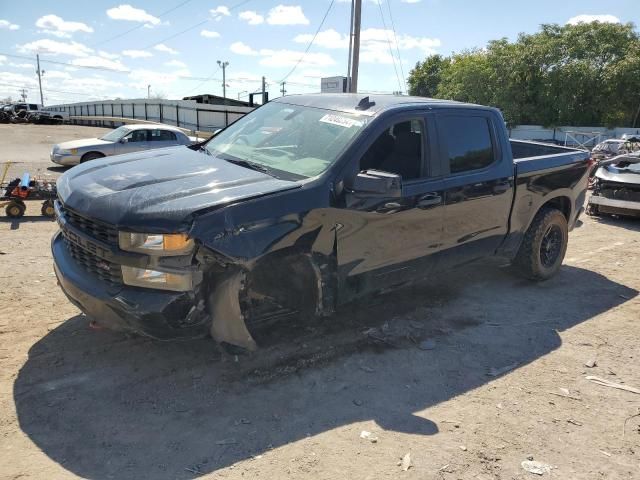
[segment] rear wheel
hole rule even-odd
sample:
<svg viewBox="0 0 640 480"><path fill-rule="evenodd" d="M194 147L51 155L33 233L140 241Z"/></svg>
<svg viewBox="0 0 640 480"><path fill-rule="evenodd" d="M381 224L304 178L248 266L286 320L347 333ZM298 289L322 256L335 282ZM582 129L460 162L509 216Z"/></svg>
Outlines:
<svg viewBox="0 0 640 480"><path fill-rule="evenodd" d="M27 207L22 202L12 201L6 206L5 211L7 217L14 218L19 218L23 216Z"/></svg>
<svg viewBox="0 0 640 480"><path fill-rule="evenodd" d="M46 217L52 218L56 215L55 214L54 204L52 200L47 200L43 202L41 209L41 214Z"/></svg>
<svg viewBox="0 0 640 480"><path fill-rule="evenodd" d="M568 227L566 218L559 210L552 208L543 208L536 216L526 233L515 260L514 265L520 273L529 278L536 280L547 280L556 274L560 267L565 256L568 240Z"/></svg>
<svg viewBox="0 0 640 480"><path fill-rule="evenodd" d="M100 158L103 158L105 155L101 153L97 152L90 152L84 155L83 155L80 161L82 163Z"/></svg>

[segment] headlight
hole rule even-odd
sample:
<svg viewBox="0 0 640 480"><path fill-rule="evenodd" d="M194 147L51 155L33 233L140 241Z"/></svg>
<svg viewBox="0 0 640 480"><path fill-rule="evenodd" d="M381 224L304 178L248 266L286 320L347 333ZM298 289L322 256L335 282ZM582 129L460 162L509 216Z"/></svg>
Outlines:
<svg viewBox="0 0 640 480"><path fill-rule="evenodd" d="M193 275L190 273L170 273L147 269L127 266L122 265L122 270L123 280L126 285L176 291L188 291L193 289Z"/></svg>
<svg viewBox="0 0 640 480"><path fill-rule="evenodd" d="M78 149L61 149L54 152L63 155L76 155L78 151Z"/></svg>
<svg viewBox="0 0 640 480"><path fill-rule="evenodd" d="M186 234L182 233L176 234L150 234L126 232L119 232L119 245L121 249L134 252L167 256L187 254L193 250L194 244L193 240L188 238Z"/></svg>

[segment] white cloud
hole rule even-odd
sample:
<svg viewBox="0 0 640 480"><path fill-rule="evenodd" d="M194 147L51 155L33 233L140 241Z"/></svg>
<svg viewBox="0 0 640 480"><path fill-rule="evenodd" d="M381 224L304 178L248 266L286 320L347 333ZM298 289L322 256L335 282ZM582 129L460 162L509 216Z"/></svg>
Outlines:
<svg viewBox="0 0 640 480"><path fill-rule="evenodd" d="M41 33L51 34L60 38L70 38L74 32L80 32L91 33L95 30L84 23L72 21L67 21L56 15L50 14L38 18L35 24L37 27L42 29Z"/></svg>
<svg viewBox="0 0 640 480"><path fill-rule="evenodd" d="M224 16L230 16L230 12L227 6L219 6L214 9L211 9L210 12L211 16L218 21Z"/></svg>
<svg viewBox="0 0 640 480"><path fill-rule="evenodd" d="M102 57L96 56L88 56L75 59L70 63L73 65L83 67L95 67L104 68L116 71L129 71L129 69L118 60L110 60Z"/></svg>
<svg viewBox="0 0 640 480"><path fill-rule="evenodd" d="M174 55L178 54L178 51L169 47L164 44L161 43L156 45L153 48L158 51L171 54Z"/></svg>
<svg viewBox="0 0 640 480"><path fill-rule="evenodd" d="M333 49L336 48L348 48L348 36L340 34L340 33L333 29L330 29L319 32L313 44L321 47ZM313 39L313 34L301 34L294 37L294 42L298 43L307 44Z"/></svg>
<svg viewBox="0 0 640 480"><path fill-rule="evenodd" d="M238 41L231 44L230 47L231 52L235 53L239 55L247 55L254 56L259 55L257 51L242 42Z"/></svg>
<svg viewBox="0 0 640 480"><path fill-rule="evenodd" d="M164 72L142 69L137 69L130 72L128 76L131 81L129 84L130 87L142 89L146 91L147 85L151 84L156 91L160 90L162 86L165 88L169 85L178 80L180 75L188 75L188 71Z"/></svg>
<svg viewBox="0 0 640 480"><path fill-rule="evenodd" d="M60 54L79 57L84 57L94 52L92 49L82 44L74 41L68 42L61 42L49 39L41 39L17 46L19 52L28 54L39 53L53 55L58 55Z"/></svg>
<svg viewBox="0 0 640 480"><path fill-rule="evenodd" d="M294 66L300 61L299 66L322 67L328 66L336 64L334 60L330 55L324 53L307 53L303 58L303 52L287 50L277 50L263 49L258 53L263 57L259 62L260 65L271 67L283 67Z"/></svg>
<svg viewBox="0 0 640 480"><path fill-rule="evenodd" d="M183 62L175 59L164 63L165 66L182 68L186 68L187 65Z"/></svg>
<svg viewBox="0 0 640 480"><path fill-rule="evenodd" d="M117 54L113 54L105 51L99 51L98 53L101 57L109 59L114 60L120 57L121 56Z"/></svg>
<svg viewBox="0 0 640 480"><path fill-rule="evenodd" d="M9 21L4 19L0 19L0 29L17 30L21 27L20 26L16 24L14 24Z"/></svg>
<svg viewBox="0 0 640 480"><path fill-rule="evenodd" d="M208 30L202 30L200 33L200 35L206 38L219 38L220 36L221 35L217 32Z"/></svg>
<svg viewBox="0 0 640 480"><path fill-rule="evenodd" d="M151 57L154 55L152 53L144 50L124 50L123 52L122 50L122 55L132 58L146 58Z"/></svg>
<svg viewBox="0 0 640 480"><path fill-rule="evenodd" d="M271 25L308 25L309 21L304 14L301 6L291 6L279 5L269 10L267 18L267 23Z"/></svg>
<svg viewBox="0 0 640 480"><path fill-rule="evenodd" d="M69 73L65 71L47 70L45 73L45 78L46 80L53 79L71 79L72 77Z"/></svg>
<svg viewBox="0 0 640 480"><path fill-rule="evenodd" d="M394 36L393 31L388 29L368 28L361 31L361 47L360 58L362 62L389 64L393 63L393 58L389 51L390 46L395 55L396 48L402 50L419 49L426 55L434 54L441 45L440 39L424 37L416 37L403 34ZM348 36L331 29L318 32L314 45L330 49L340 49L348 47ZM308 44L313 36L309 34L300 34L293 39L297 43Z"/></svg>
<svg viewBox="0 0 640 480"><path fill-rule="evenodd" d="M3 55L0 55L0 64L2 64L7 61L7 57Z"/></svg>
<svg viewBox="0 0 640 480"><path fill-rule="evenodd" d="M620 23L620 19L616 16L609 14L593 15L585 14L581 14L583 15L578 15L571 18L565 23L571 25L576 25L582 23L600 22L601 23Z"/></svg>
<svg viewBox="0 0 640 480"><path fill-rule="evenodd" d="M28 63L9 63L8 65L14 68L33 68L34 70L36 69L35 65ZM5 59L6 61L6 56Z"/></svg>
<svg viewBox="0 0 640 480"><path fill-rule="evenodd" d="M133 7L127 4L124 4L107 10L106 13L111 19L128 21L141 22L147 23L152 25L156 25L160 24L160 19L150 14L144 10Z"/></svg>
<svg viewBox="0 0 640 480"><path fill-rule="evenodd" d="M264 16L259 14L255 11L244 11L239 13L238 17L242 20L246 21L250 25L258 25L264 23Z"/></svg>
<svg viewBox="0 0 640 480"><path fill-rule="evenodd" d="M402 3L413 4L419 3L422 0L401 0Z"/></svg>

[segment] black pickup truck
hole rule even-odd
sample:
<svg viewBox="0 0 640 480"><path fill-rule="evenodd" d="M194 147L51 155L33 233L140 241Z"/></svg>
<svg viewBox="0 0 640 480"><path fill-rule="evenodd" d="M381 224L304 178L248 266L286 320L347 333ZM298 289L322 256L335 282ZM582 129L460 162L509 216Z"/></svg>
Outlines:
<svg viewBox="0 0 640 480"><path fill-rule="evenodd" d="M55 273L67 297L93 320L110 328L138 332L158 339L189 338L209 334L217 341L248 349L257 348L252 333L276 320L285 321L293 315L328 315L342 304L372 293L409 283L484 257L496 255L509 259L521 273L534 280L547 280L559 270L567 247L568 235L582 213L590 166L588 152L530 142L510 141L500 111L488 107L413 97L320 94L282 97L255 110L204 143L136 153L97 160L72 168L59 179L56 209L60 230L52 240Z"/></svg>

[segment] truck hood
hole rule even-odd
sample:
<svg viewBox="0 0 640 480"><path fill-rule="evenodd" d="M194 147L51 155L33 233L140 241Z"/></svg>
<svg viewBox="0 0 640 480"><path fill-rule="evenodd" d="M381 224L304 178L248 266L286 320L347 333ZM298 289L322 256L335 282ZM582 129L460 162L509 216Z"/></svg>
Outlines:
<svg viewBox="0 0 640 480"><path fill-rule="evenodd" d="M89 138L87 139L72 140L55 145L54 150L63 149L70 149L88 147L96 147L104 145L109 145L114 143L96 138Z"/></svg>
<svg viewBox="0 0 640 480"><path fill-rule="evenodd" d="M247 199L299 187L300 183L276 179L264 173L249 169L183 146L152 150L91 161L72 168L60 177L57 184L58 195L64 206L82 215L114 225L140 230L155 232L186 230L190 224L192 215L199 210L214 208Z"/></svg>

